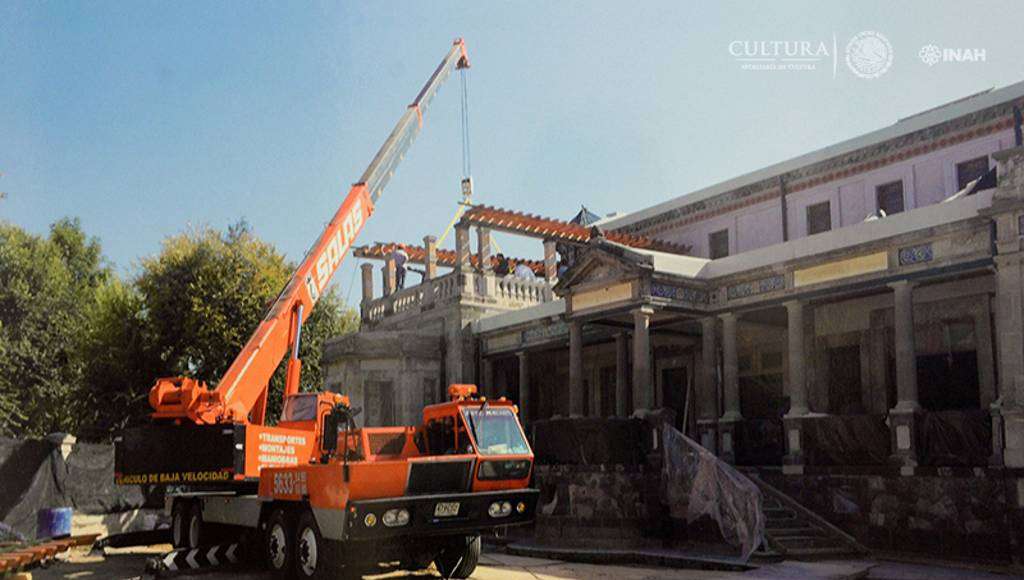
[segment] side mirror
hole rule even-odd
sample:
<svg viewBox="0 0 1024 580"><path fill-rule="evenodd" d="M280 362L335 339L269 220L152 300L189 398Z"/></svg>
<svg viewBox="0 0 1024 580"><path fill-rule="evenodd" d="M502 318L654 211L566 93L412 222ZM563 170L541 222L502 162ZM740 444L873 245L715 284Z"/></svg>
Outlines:
<svg viewBox="0 0 1024 580"><path fill-rule="evenodd" d="M351 407L350 411L350 415L353 419L354 418L361 414L363 408L359 407Z"/></svg>
<svg viewBox="0 0 1024 580"><path fill-rule="evenodd" d="M338 430L340 419L338 413L332 412L324 416L321 446L324 453L330 455L336 451L338 439Z"/></svg>

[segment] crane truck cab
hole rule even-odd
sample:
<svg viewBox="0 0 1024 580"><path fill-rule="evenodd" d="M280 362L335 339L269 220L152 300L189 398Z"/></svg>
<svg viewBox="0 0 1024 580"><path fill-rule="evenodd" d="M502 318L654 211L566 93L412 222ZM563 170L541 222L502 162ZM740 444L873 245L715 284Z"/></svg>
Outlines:
<svg viewBox="0 0 1024 580"><path fill-rule="evenodd" d="M209 544L204 538L248 530L251 545L270 569L281 576L313 578L340 572L355 574L378 572L380 562L398 562L402 569L419 570L433 562L445 577L467 578L479 559L481 534L533 521L539 492L528 487L534 458L513 403L505 399L489 400L477 396L474 385L452 385L449 389L450 401L425 407L420 425L392 427L356 427L358 412L346 398L332 393L299 394L288 397L279 427L288 432L303 431L317 433L317 445L308 462L261 469L255 494L196 488L174 493L171 508L176 547L198 547Z"/></svg>

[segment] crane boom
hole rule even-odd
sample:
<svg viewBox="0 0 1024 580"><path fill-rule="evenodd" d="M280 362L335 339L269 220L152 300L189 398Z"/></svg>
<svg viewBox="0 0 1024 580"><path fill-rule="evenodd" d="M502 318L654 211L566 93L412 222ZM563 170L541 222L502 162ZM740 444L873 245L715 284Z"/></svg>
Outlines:
<svg viewBox="0 0 1024 580"><path fill-rule="evenodd" d="M263 424L270 379L290 347L293 351L288 363L285 397L298 392L301 363L297 356L301 327L373 211L376 202L422 127L424 112L453 69L470 67L463 39L456 39L452 47L402 116L357 183L353 185L336 213L309 251L254 332L214 389L210 390L204 383L188 377L167 377L158 379L150 392L149 401L154 411L153 418L192 421L201 425L224 422Z"/></svg>

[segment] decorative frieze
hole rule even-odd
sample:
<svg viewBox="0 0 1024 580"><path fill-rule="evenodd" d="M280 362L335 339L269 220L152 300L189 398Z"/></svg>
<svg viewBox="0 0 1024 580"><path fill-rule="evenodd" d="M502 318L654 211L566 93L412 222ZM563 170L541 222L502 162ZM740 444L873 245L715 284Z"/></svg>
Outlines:
<svg viewBox="0 0 1024 580"><path fill-rule="evenodd" d="M933 248L931 243L922 244L900 248L898 254L899 265L903 266L908 265L930 262L934 258Z"/></svg>
<svg viewBox="0 0 1024 580"><path fill-rule="evenodd" d="M558 322L538 327L532 327L527 329L522 332L522 344L529 345L547 342L558 339L563 339L568 336L568 325L564 322Z"/></svg>
<svg viewBox="0 0 1024 580"><path fill-rule="evenodd" d="M733 300L784 289L785 287L785 279L783 275L774 275L762 279L745 282L729 286L727 289L727 300Z"/></svg>
<svg viewBox="0 0 1024 580"><path fill-rule="evenodd" d="M699 304L707 304L709 299L707 291L691 287L671 285L662 283L652 282L650 286L650 292L652 297L661 298Z"/></svg>

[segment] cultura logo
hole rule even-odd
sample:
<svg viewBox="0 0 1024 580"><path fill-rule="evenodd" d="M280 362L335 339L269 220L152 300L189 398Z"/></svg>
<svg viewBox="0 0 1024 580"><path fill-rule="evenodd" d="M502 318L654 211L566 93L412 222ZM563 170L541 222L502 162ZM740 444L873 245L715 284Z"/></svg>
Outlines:
<svg viewBox="0 0 1024 580"><path fill-rule="evenodd" d="M892 46L888 39L880 33L873 31L863 31L851 38L846 47L846 64L854 74L862 78L871 79L880 77L890 69L893 61L893 51Z"/></svg>

